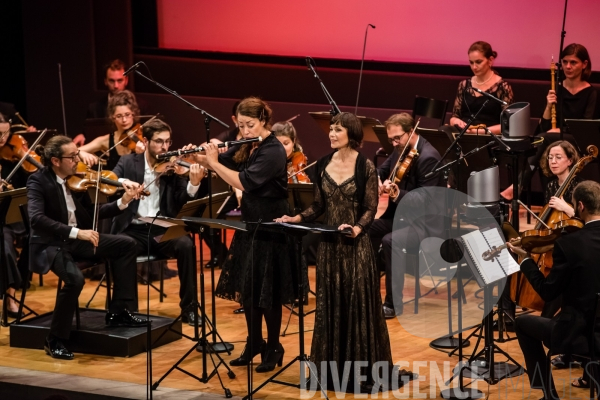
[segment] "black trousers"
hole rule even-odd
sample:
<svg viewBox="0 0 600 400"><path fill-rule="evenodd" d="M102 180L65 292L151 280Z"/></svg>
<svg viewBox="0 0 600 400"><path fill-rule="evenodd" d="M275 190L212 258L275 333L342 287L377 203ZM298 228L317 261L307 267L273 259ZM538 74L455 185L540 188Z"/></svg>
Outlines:
<svg viewBox="0 0 600 400"><path fill-rule="evenodd" d="M71 328L74 313L78 305L78 298L85 282L83 275L76 262L78 260L90 260L96 258L107 258L110 262L114 285L111 303L108 310L112 313L119 313L125 309L135 309L136 289L137 291L135 241L127 236L120 235L100 234L99 244L94 255L93 245L89 241L75 240L68 240L56 256L50 269L65 283L58 294L51 324L50 334L62 339L68 339Z"/></svg>
<svg viewBox="0 0 600 400"><path fill-rule="evenodd" d="M550 373L550 366L543 346L549 347L551 340L551 335L552 329L555 323L552 319L531 315L519 316L515 321L515 332L524 357L531 388L540 389L544 390L545 398L558 398L552 377Z"/></svg>
<svg viewBox="0 0 600 400"><path fill-rule="evenodd" d="M25 228L22 222L5 225L3 229L5 251L6 253L6 262L5 267L7 271L8 282L1 282L3 278L0 274L0 288L5 288L9 287L17 289L21 288L23 284L28 278L29 274L28 261L28 257L23 257L28 251L27 247L28 245L27 241L24 241L23 246L23 251L18 261L17 252L15 246L15 241L16 239L25 235Z"/></svg>
<svg viewBox="0 0 600 400"><path fill-rule="evenodd" d="M407 252L413 254L417 254L418 248L419 240L414 231L407 226L393 231L393 221L386 219L375 219L369 228L369 235L376 253L381 244L384 265L386 273L385 278L386 293L383 305L393 309L394 307L397 312L403 309L403 292L407 260ZM400 248L399 244L404 244L403 248Z"/></svg>
<svg viewBox="0 0 600 400"><path fill-rule="evenodd" d="M155 238L164 234L167 229L157 226L153 226L150 233L150 253L166 257L176 258L179 278L180 282L180 308L185 311L194 302L194 274L196 273L195 264L195 251L191 236L184 236L161 243L158 242ZM148 253L148 225L142 225L132 224L125 230L124 234L135 240L135 252L136 256L145 255Z"/></svg>

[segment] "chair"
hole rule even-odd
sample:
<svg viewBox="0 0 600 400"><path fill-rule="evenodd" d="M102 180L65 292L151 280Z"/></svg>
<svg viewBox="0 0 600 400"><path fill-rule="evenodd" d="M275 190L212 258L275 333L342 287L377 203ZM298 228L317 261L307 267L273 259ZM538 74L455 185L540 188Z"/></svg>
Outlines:
<svg viewBox="0 0 600 400"><path fill-rule="evenodd" d="M415 120L419 117L423 117L427 119L427 121L423 121L428 128L436 128L443 125L445 121L447 108L448 104L448 100L439 100L418 96L416 96L413 106L412 116ZM374 163L377 167L379 158L386 158L390 155L385 152L383 146L375 152ZM439 123L430 121L432 120L439 120Z"/></svg>
<svg viewBox="0 0 600 400"><path fill-rule="evenodd" d="M596 338L596 334L599 334L598 328L600 328L600 293L597 293L593 323L591 324L591 328L585 337L581 337L581 343L578 338L573 347L582 349L587 349L587 354L574 354L577 356L589 359L591 368L589 380L590 388L590 399L594 399L594 392L596 391L598 395L596 399L600 400L600 371L598 366L599 358L596 352L597 351L596 347L597 343ZM552 349L549 349L547 355L547 362L550 367L549 372L548 382L550 382L552 370L551 358L553 354ZM599 385L598 389L596 385Z"/></svg>

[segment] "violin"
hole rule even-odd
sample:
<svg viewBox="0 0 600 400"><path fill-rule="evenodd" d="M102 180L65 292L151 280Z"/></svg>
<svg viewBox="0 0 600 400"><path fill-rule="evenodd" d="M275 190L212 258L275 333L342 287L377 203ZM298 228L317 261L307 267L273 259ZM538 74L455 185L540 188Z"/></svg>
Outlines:
<svg viewBox="0 0 600 400"><path fill-rule="evenodd" d="M417 128L421 120L419 119L410 134L407 142L398 159L395 166L392 170L389 179L392 183L390 187L389 196L393 201L399 196L399 185L404 178L408 173L414 161L418 158L419 154L417 148L410 149L407 154L405 154L408 148L413 135Z"/></svg>
<svg viewBox="0 0 600 400"><path fill-rule="evenodd" d="M290 158L287 161L287 165L288 183L310 183L310 180L308 176L304 171L307 167L307 157L301 151L297 151L292 153Z"/></svg>
<svg viewBox="0 0 600 400"><path fill-rule="evenodd" d="M170 173L174 173L178 175L185 175L189 173L189 170L192 163L196 163L193 160L185 158L180 158L173 156L167 161L163 161L155 164L154 168L153 168L155 172L161 174Z"/></svg>
<svg viewBox="0 0 600 400"><path fill-rule="evenodd" d="M14 162L19 162L25 155L29 149L27 141L20 135L14 133L7 143L0 150L0 157L6 160ZM22 168L29 173L32 173L43 167L40 156L33 151L31 151L22 164Z"/></svg>
<svg viewBox="0 0 600 400"><path fill-rule="evenodd" d="M97 170L92 169L82 162L79 162L77 166L77 170L75 174L71 176L67 179L67 185L70 190L77 192L83 192L88 190L88 188L94 188L97 186L98 178L98 174ZM117 175L113 172L109 170L102 170L98 190L108 196L114 195L118 189L123 187L122 183L118 181ZM141 193L146 196L149 196L149 192L145 191Z"/></svg>
<svg viewBox="0 0 600 400"><path fill-rule="evenodd" d="M136 147L137 143L143 138L142 126L139 122L133 126L127 130L122 133L119 139L119 141L123 146L128 148L131 152L135 152Z"/></svg>

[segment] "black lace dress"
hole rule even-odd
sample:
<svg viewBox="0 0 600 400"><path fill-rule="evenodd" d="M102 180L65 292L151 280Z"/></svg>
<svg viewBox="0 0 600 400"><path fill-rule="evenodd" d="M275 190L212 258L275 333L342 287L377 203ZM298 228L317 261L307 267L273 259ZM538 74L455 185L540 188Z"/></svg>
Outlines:
<svg viewBox="0 0 600 400"><path fill-rule="evenodd" d="M362 232L356 239L335 235L329 236L323 235L317 254L317 266L316 289L317 299L314 330L310 358L316 365L321 378L321 361L333 361L337 363L339 376L335 378L340 383L345 361L367 361L368 366L363 373L370 377L373 364L382 361L392 365L390 342L386 324L383 315L380 288L380 280L370 239L367 234ZM375 217L378 201L378 185L375 167L370 160L364 160L365 171L355 171L366 175L363 181L366 185L362 202L358 201L357 179L356 175L339 184L332 179L324 168L317 170L321 177L320 184L315 184L315 202L308 209L301 213L304 221L312 221L324 212L326 225L338 226L343 223L362 226L365 232ZM327 387L333 388L329 365ZM347 389L352 390L354 384L351 378ZM349 377L355 376L351 370Z"/></svg>
<svg viewBox="0 0 600 400"><path fill-rule="evenodd" d="M471 79L467 79L460 82L454 104L452 117L458 118L466 122L470 116L475 114L481 107L488 98L475 92L472 86ZM491 99L482 110L474 121L472 125L485 124L487 127L500 124L500 113L507 107ZM486 92L506 102L510 105L513 101L513 94L511 86L504 80L502 79L489 88Z"/></svg>
<svg viewBox="0 0 600 400"><path fill-rule="evenodd" d="M292 303L298 296L297 250L294 240L280 231L272 231L261 229L255 234L251 231L236 231L232 240L229 253L223 265L216 291L216 295L222 298L236 301L247 307L253 298L253 306L269 309L273 306ZM244 190L241 204L242 220L246 222L269 222L289 213L287 186L286 157L285 150L279 141L271 133L252 153L246 162L237 165L233 160L233 156L240 147L235 146L219 156L220 162L230 168L239 170Z"/></svg>

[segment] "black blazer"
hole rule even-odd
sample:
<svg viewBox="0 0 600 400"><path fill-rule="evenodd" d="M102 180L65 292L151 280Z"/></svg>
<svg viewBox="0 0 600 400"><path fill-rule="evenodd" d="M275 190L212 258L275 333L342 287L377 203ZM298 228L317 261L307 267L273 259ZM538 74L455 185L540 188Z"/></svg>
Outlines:
<svg viewBox="0 0 600 400"><path fill-rule="evenodd" d="M431 171L435 165L441 158L439 152L421 135L417 144L417 149L419 156L411 167L407 176L404 178L399 186L400 192L396 201L389 201L387 210L381 215L380 219L393 219L396 211L397 205L406 195L415 189L423 187L445 187L442 174L437 173L425 178L425 175ZM441 237L443 232L443 219L435 216L444 215L442 199L430 199L420 193L414 192L404 200L409 201L417 207L428 207L430 216L424 219L417 220L413 225L421 239L430 236L434 236ZM391 171L395 166L400 155L401 148L393 152L377 170L379 176L382 182L389 178Z"/></svg>
<svg viewBox="0 0 600 400"><path fill-rule="evenodd" d="M565 235L556 241L553 252L553 265L548 276L544 277L533 260L529 259L523 261L520 268L539 295L546 301L553 300L562 294L563 304L552 331L552 341L550 345L554 353L568 353L573 350L580 351L571 347L581 335L587 335L594 317L594 311L596 300L596 293L600 293L600 221L587 224L579 231Z"/></svg>
<svg viewBox="0 0 600 400"><path fill-rule="evenodd" d="M187 192L188 179L175 174L169 175L164 174L160 178L159 190L160 196L160 216L176 217L183 205L197 196L189 196ZM113 171L119 178L124 178L142 184L144 181L145 153L140 154L133 154L122 156ZM122 233L128 227L132 220L136 217L139 205L139 200L133 200L122 214L114 218L111 230L111 233L115 234Z"/></svg>
<svg viewBox="0 0 600 400"><path fill-rule="evenodd" d="M72 227L68 225L68 212L63 190L56 180L56 175L50 167L45 167L29 177L27 183L28 211L31 225L30 244L30 270L36 273L46 274L51 266L57 253L69 238ZM71 192L76 207L75 216L76 214L78 229L92 229L93 204L87 192ZM99 218L110 218L122 213L115 201L101 205L99 212Z"/></svg>

